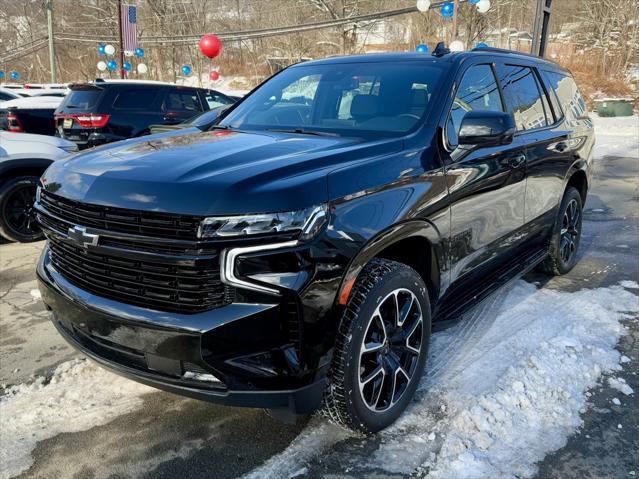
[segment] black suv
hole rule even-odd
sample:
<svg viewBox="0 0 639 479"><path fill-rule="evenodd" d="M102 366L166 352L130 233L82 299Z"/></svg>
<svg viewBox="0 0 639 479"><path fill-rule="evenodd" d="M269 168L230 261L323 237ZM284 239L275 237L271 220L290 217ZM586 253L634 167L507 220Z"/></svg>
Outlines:
<svg viewBox="0 0 639 479"><path fill-rule="evenodd" d="M70 85L70 91L55 112L55 125L56 135L75 142L82 149L120 140L149 134L150 124L172 125L180 123L210 109L232 104L235 100L217 91L176 85L168 83L130 80L111 80L82 84Z"/></svg>
<svg viewBox="0 0 639 479"><path fill-rule="evenodd" d="M60 333L88 356L126 376L168 391L226 404L306 414L322 406L335 422L370 433L391 424L409 403L424 372L431 330L446 327L504 283L537 266L554 275L568 272L576 263L582 223L582 209L590 182L593 127L572 76L556 64L534 57L489 48L470 52L438 55L400 53L332 58L292 66L275 75L227 111L211 130L104 147L52 165L44 175L36 208L49 241L37 269L42 296Z"/></svg>

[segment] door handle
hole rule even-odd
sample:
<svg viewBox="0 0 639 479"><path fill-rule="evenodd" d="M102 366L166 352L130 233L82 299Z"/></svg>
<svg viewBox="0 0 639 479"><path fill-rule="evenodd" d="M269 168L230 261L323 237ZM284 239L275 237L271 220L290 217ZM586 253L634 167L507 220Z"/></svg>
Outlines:
<svg viewBox="0 0 639 479"><path fill-rule="evenodd" d="M524 154L519 154L515 156L510 158L509 157L508 164L511 168L517 168L521 166L525 163L526 159L526 155Z"/></svg>

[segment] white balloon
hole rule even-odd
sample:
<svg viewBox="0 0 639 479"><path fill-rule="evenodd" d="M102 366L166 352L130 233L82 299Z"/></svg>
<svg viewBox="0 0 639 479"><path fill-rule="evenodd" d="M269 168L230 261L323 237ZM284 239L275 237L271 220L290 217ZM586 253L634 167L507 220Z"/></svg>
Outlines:
<svg viewBox="0 0 639 479"><path fill-rule="evenodd" d="M97 69L100 71L104 71L107 69L107 65L106 62L102 61L99 61L97 64Z"/></svg>
<svg viewBox="0 0 639 479"><path fill-rule="evenodd" d="M416 7L420 12L424 12L428 11L431 5L431 1L429 0L417 0Z"/></svg>
<svg viewBox="0 0 639 479"><path fill-rule="evenodd" d="M125 50L124 53L125 56L128 57L132 57L134 54L134 52L132 51Z"/></svg>
<svg viewBox="0 0 639 479"><path fill-rule="evenodd" d="M480 0L477 4L476 6L479 13L487 13L491 6L490 0Z"/></svg>
<svg viewBox="0 0 639 479"><path fill-rule="evenodd" d="M137 72L141 74L147 73L148 69L146 65L142 63L141 63L137 65Z"/></svg>
<svg viewBox="0 0 639 479"><path fill-rule="evenodd" d="M454 40L456 41L451 42L449 46L450 51L453 52L459 52L464 51L464 44L463 42L459 40Z"/></svg>
<svg viewBox="0 0 639 479"><path fill-rule="evenodd" d="M106 54L111 55L113 55L115 52L115 48L113 45L109 44L107 44L104 49Z"/></svg>

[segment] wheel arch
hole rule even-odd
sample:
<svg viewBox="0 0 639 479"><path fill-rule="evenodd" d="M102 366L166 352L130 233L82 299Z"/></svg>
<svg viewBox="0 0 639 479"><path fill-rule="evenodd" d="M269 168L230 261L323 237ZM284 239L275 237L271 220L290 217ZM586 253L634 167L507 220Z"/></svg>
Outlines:
<svg viewBox="0 0 639 479"><path fill-rule="evenodd" d="M582 201L582 205L585 205L586 200L589 186L588 183L588 179L586 173L583 169L577 168L573 168L569 174L567 179L565 188L564 190L571 186L577 189L580 195Z"/></svg>
<svg viewBox="0 0 639 479"><path fill-rule="evenodd" d="M3 161L0 164L0 186L10 179L22 176L35 176L40 177L51 164L54 160L39 158L32 159L19 159Z"/></svg>
<svg viewBox="0 0 639 479"><path fill-rule="evenodd" d="M337 305L344 306L347 302L352 288L365 265L374 258L388 259L402 263L415 269L422 278L428 289L432 308L439 296L440 290L440 268L437 250L440 244L441 237L435 226L426 220L409 220L409 221L394 225L376 235L367 242L350 262L342 279L336 299Z"/></svg>

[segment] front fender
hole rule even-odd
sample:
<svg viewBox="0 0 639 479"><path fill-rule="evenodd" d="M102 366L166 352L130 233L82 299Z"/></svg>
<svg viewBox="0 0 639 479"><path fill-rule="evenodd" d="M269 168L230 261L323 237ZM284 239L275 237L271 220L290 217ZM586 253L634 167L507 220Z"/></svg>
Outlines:
<svg viewBox="0 0 639 479"><path fill-rule="evenodd" d="M421 238L427 241L431 248L430 255L436 267L430 268L430 280L434 289L439 292L442 286L440 273L441 265L445 260L442 238L435 224L427 220L413 219L392 226L371 238L350 261L345 271L336 296L336 304L345 305L352 287L365 265L389 247L401 241L411 238Z"/></svg>

